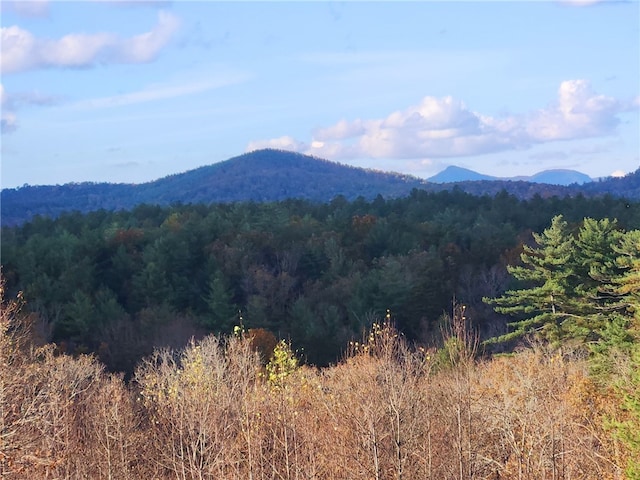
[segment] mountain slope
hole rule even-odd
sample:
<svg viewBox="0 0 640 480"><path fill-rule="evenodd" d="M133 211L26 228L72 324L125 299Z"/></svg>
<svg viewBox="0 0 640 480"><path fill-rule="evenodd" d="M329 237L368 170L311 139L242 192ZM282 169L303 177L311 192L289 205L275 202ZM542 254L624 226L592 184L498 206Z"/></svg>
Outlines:
<svg viewBox="0 0 640 480"><path fill-rule="evenodd" d="M495 180L499 178L481 174L472 170L456 166L448 166L446 169L428 179L428 181L436 183L448 183L466 181Z"/></svg>
<svg viewBox="0 0 640 480"><path fill-rule="evenodd" d="M23 222L38 214L56 216L65 211L76 210L82 212L101 209L129 209L141 203L165 205L173 203L202 203L248 201L276 201L291 198L298 198L326 202L341 194L351 201L359 196L372 200L378 193L388 198L406 195L414 188L421 188L426 185L423 180L405 175L377 172L348 166L296 153L267 149L252 152L218 163L162 178L158 180L142 184L77 183L54 186L28 186L15 189L6 189L1 191L1 204L2 224L11 225Z"/></svg>
<svg viewBox="0 0 640 480"><path fill-rule="evenodd" d="M531 182L558 185L584 184L592 181L591 177L575 170L557 169L547 170L538 173L526 179L526 180Z"/></svg>
<svg viewBox="0 0 640 480"><path fill-rule="evenodd" d="M567 186L574 184L583 184L593 181L590 177L578 171L565 169L558 169L546 170L530 176L506 177L496 177L482 174L472 170L456 166L449 166L444 170L428 179L428 181L436 183L445 183L475 181L519 181Z"/></svg>
<svg viewBox="0 0 640 480"><path fill-rule="evenodd" d="M456 188L474 195L494 195L503 190L520 198L529 198L535 195L546 197L582 194L597 195L607 193L632 199L640 199L640 170L620 179L609 179L578 185L563 186L502 179L483 179L482 175L471 181L459 181L451 183L436 183L401 174L385 173L348 166L292 152L267 149L252 152L218 163L142 184L77 183L53 186L28 186L15 189L5 189L0 192L0 218L2 225L20 224L39 214L54 217L66 211L85 212L102 209L111 210L130 209L141 203L163 205L174 203L227 203L241 201L277 201L292 198L328 202L340 194L350 201L360 196L370 200L379 194L388 198L408 195L415 188L434 192ZM462 169L449 170L450 174L470 174Z"/></svg>
<svg viewBox="0 0 640 480"><path fill-rule="evenodd" d="M329 201L339 194L353 200L359 196L372 198L379 193L385 196L398 196L406 194L413 188L421 187L425 182L415 177L360 169L293 152L266 149L252 152L225 161L161 179L144 186L149 200L160 198L167 201L192 202L228 202L249 200L260 201L272 201L290 198L301 198L318 201Z"/></svg>

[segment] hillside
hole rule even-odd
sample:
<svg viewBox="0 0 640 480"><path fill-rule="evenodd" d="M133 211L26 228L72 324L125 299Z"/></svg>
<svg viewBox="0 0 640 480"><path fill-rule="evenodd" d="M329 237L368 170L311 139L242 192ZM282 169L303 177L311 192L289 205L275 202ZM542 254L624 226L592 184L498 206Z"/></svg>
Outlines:
<svg viewBox="0 0 640 480"><path fill-rule="evenodd" d="M475 195L494 195L504 190L520 198L530 198L536 195L544 197L574 195L581 192L587 195L609 194L634 199L640 198L640 183L637 172L621 179L613 179L581 185L565 186L486 178L477 173L471 181L451 181L461 177L454 175L447 181L446 175L440 178L448 183L434 183L411 176L352 167L292 152L267 149L247 153L222 162L141 184L79 183L50 186L29 186L13 189L5 189L0 193L1 209L1 221L3 225L17 225L38 215L55 217L66 211L88 212L101 209L110 210L130 209L141 203L167 205L174 203L226 203L242 201L266 202L294 198L323 202L327 202L340 195L350 200L360 197L370 200L379 194L386 198L395 198L407 195L415 188L433 192L457 188Z"/></svg>
<svg viewBox="0 0 640 480"><path fill-rule="evenodd" d="M163 205L174 203L225 203L241 201L275 201L291 198L300 198L314 201L327 202L339 195L351 200L361 196L369 200L380 194L386 197L397 197L407 195L412 189L425 187L425 182L417 178L399 174L379 172L352 167L296 153L266 149L252 152L218 163L162 178L158 180L141 184L75 183L52 186L28 186L15 189L4 189L1 193L1 207L2 225L13 225L22 223L37 214L55 217L65 211L77 210L83 213L100 209L112 210L129 209L143 203Z"/></svg>
<svg viewBox="0 0 640 480"><path fill-rule="evenodd" d="M418 178L397 174L379 172L352 167L293 152L266 149L252 152L218 163L168 177L143 185L146 201L163 203L168 202L197 203L248 201L276 201L291 198L299 198L316 201L329 201L339 194L351 200L361 196L370 199L379 194L394 197L406 195L411 189L423 186L424 182Z"/></svg>

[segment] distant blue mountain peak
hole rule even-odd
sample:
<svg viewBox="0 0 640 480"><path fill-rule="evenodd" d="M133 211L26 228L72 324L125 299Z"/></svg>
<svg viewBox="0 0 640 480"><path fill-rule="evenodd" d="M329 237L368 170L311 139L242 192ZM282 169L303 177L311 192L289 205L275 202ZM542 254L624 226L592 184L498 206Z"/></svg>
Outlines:
<svg viewBox="0 0 640 480"><path fill-rule="evenodd" d="M530 176L504 177L498 177L485 175L469 169L457 166L449 166L441 172L427 179L429 182L438 183L449 183L486 180L521 181L554 185L561 185L566 186L574 184L584 184L594 181L591 177L578 171L566 169L555 169L545 170Z"/></svg>

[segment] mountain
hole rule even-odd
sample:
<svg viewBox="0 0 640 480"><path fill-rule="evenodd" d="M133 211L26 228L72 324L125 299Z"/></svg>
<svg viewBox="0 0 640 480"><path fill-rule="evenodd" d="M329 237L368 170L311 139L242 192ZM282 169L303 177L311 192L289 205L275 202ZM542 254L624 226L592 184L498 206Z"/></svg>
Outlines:
<svg viewBox="0 0 640 480"><path fill-rule="evenodd" d="M149 201L193 203L201 202L270 201L299 198L317 201L328 201L341 194L351 201L358 197L373 198L378 194L393 197L407 194L410 190L425 185L423 180L406 175L380 172L347 166L315 157L287 151L266 149L251 152L225 161L161 179L142 186Z"/></svg>
<svg viewBox="0 0 640 480"><path fill-rule="evenodd" d="M543 183L557 185L585 184L593 181L591 177L578 171L562 169L555 169L553 170L546 170L538 173L528 178L527 181L538 183Z"/></svg>
<svg viewBox="0 0 640 480"><path fill-rule="evenodd" d="M84 212L101 209L114 210L131 208L142 203L164 205L175 203L202 203L248 201L265 202L296 198L327 202L340 195L351 201L361 196L369 200L380 194L386 197L406 196L412 189L425 187L425 181L411 176L356 168L293 152L266 149L252 152L221 162L141 184L79 183L51 186L27 186L14 189L3 189L0 195L2 225L11 225L20 223L31 218L36 214L56 216L65 211L75 210Z"/></svg>
<svg viewBox="0 0 640 480"><path fill-rule="evenodd" d="M445 183L488 180L491 181L519 181L567 186L574 184L584 184L593 181L590 177L580 172L574 170L560 169L546 170L530 176L506 177L495 177L478 173L472 170L456 166L450 166L441 172L429 178L428 181L436 183Z"/></svg>
<svg viewBox="0 0 640 480"><path fill-rule="evenodd" d="M448 166L446 169L435 175L427 179L429 182L440 183L447 183L467 181L496 180L499 178L481 174L472 170L456 166Z"/></svg>
<svg viewBox="0 0 640 480"><path fill-rule="evenodd" d="M444 183L437 183L406 175L382 172L352 167L297 153L267 149L252 152L218 163L141 184L80 183L50 186L26 186L14 189L3 189L0 193L0 218L2 225L16 225L29 220L36 215L55 216L67 211L87 212L101 209L112 210L130 209L141 204L167 205L173 203L228 203L242 201L268 202L295 198L327 203L339 195L351 201L361 196L369 201L379 194L387 198L406 196L415 188L434 192L456 188L474 195L494 195L504 190L520 198L529 198L535 195L562 197L582 193L586 195L600 195L607 193L632 199L640 199L640 170L620 179L608 179L578 185L574 183L569 186L541 184L529 181L496 179L457 167L449 167L439 179L468 179Z"/></svg>

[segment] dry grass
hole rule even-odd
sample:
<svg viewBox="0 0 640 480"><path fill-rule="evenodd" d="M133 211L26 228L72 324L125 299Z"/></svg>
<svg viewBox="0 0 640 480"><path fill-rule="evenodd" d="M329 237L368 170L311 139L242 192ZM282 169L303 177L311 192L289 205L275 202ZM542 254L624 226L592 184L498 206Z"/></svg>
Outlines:
<svg viewBox="0 0 640 480"><path fill-rule="evenodd" d="M354 344L342 363L322 370L299 366L271 383L249 337L224 338L208 337L179 351L160 350L139 365L134 381L127 386L119 376L109 375L93 357L56 355L51 347L34 348L28 341L28 329L22 328L18 302L3 302L0 326L0 474L6 479L299 479L408 479L620 479L628 455L606 430L602 417L616 408L615 400L589 380L586 361L536 347L510 356L483 360L474 359L475 337L454 321L446 336L445 349L439 352L411 349L390 325L375 325L364 341Z"/></svg>

